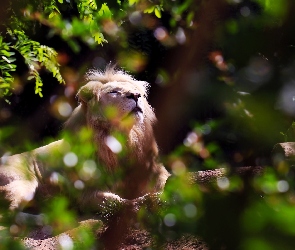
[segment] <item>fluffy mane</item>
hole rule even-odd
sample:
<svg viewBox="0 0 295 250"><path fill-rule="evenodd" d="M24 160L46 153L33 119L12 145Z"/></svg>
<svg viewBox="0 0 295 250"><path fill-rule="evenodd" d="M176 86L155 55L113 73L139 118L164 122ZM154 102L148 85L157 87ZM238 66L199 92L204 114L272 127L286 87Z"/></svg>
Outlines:
<svg viewBox="0 0 295 250"><path fill-rule="evenodd" d="M93 141L94 145L97 149L97 156L98 160L106 169L109 173L113 173L118 168L123 168L125 173L123 184L125 191L122 195L126 198L132 198L137 197L149 191L147 185L152 179L153 174L157 172L158 166L156 162L158 151L152 128L153 124L156 120L153 109L148 103L146 98L149 85L145 82L136 80L126 73L120 70L116 70L112 67L108 67L105 72L92 70L87 73L87 79L89 82L80 89L78 93L78 98L80 103L66 123L64 128L74 131L79 130L82 126L86 126L92 130L93 134ZM115 126L106 120L103 116L94 116L93 111L89 106L100 104L100 93L105 84L111 82L115 82L118 86L124 82L130 83L138 90L139 88L144 104L144 109L143 111L144 119L143 123L135 123L130 130L123 132L127 138L127 143L123 146L126 152L126 155L123 160L106 145L106 139L115 131L122 132L119 127Z"/></svg>
<svg viewBox="0 0 295 250"><path fill-rule="evenodd" d="M86 75L86 79L89 81L95 81L99 82L103 84L116 81L119 82L130 82L137 86L137 87L141 89L141 91L145 93L145 97L147 96L149 87L150 87L148 82L143 81L139 81L135 80L132 76L121 70L117 70L112 66L108 66L105 71L95 70L90 70Z"/></svg>

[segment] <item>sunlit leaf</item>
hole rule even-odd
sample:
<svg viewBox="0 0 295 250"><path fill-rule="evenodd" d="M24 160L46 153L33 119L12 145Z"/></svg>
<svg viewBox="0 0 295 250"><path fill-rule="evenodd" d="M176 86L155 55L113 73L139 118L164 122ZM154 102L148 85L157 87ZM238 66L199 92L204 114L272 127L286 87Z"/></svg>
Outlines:
<svg viewBox="0 0 295 250"><path fill-rule="evenodd" d="M100 16L105 17L111 17L112 15L111 11L110 10L106 3L103 3L98 13L99 13Z"/></svg>
<svg viewBox="0 0 295 250"><path fill-rule="evenodd" d="M152 6L144 10L144 13L153 13L155 9L155 6Z"/></svg>
<svg viewBox="0 0 295 250"><path fill-rule="evenodd" d="M49 19L53 18L56 14L57 13L54 12L50 13L49 18Z"/></svg>
<svg viewBox="0 0 295 250"><path fill-rule="evenodd" d="M159 18L161 18L161 11L157 6L155 9L155 15Z"/></svg>
<svg viewBox="0 0 295 250"><path fill-rule="evenodd" d="M137 3L139 0L128 0L129 5L131 6Z"/></svg>

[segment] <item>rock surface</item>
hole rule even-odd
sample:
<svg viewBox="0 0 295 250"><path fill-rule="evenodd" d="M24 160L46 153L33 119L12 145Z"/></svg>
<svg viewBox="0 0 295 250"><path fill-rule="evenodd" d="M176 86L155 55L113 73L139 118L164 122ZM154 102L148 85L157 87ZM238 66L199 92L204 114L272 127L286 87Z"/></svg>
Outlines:
<svg viewBox="0 0 295 250"><path fill-rule="evenodd" d="M115 247L107 247L107 249L118 249L125 250L127 249L132 250L149 248L153 249L155 243L151 235L148 231L141 229L135 229L127 218L133 218L135 215L129 214L126 218L126 214L123 214L121 219L112 226L110 221L109 225L105 225L99 220L95 220L93 219L80 222L78 227L56 236L51 235L47 227L40 227L31 232L30 235L22 240L26 247L33 250L50 250L59 249L62 244L72 244L79 241L77 238L77 233L81 227L87 227L95 231L98 241L100 241L101 236L108 230L111 237L119 232L118 227L123 228L125 232L124 235L120 234L122 238L120 245ZM178 240L167 242L161 246L161 249L182 249L191 250L195 249L200 250L207 250L208 248L206 244L196 237L191 235L184 235ZM188 179L191 184L196 184L207 185L226 175L231 174L225 169L217 169L212 170L193 172L189 173ZM263 171L263 167L242 167L234 170L233 173L241 175L260 175Z"/></svg>

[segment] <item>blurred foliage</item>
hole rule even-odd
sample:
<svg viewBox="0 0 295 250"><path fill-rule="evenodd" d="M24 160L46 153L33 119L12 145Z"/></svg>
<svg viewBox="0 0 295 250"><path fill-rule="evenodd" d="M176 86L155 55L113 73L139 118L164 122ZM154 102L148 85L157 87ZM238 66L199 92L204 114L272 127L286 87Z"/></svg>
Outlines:
<svg viewBox="0 0 295 250"><path fill-rule="evenodd" d="M294 249L295 192L294 167L293 162L287 162L279 155L271 156L271 151L275 143L294 140L295 95L294 0L266 0L168 1L123 0L102 2L94 0L4 0L3 4L5 11L1 14L0 56L0 155L5 156L34 148L54 140L75 106L75 95L81 84L83 75L88 68L104 68L108 61L114 61L137 78L151 82L150 100L159 118L159 126L156 130L164 164L172 174L161 197L164 205L158 211L140 210L139 219L151 232L158 246L187 234L192 234L204 240L211 249ZM66 131L60 134L67 143L63 151L45 160L52 167L45 181L55 182L56 195L40 200L32 200L28 207L36 213L42 213L46 228L55 235L76 227L81 216L75 202L83 190L109 186L121 178L122 171L110 176L95 160L95 148L88 140L93 136L89 130L83 129L74 135ZM10 236L24 238L33 227L30 223L18 224L18 213L8 212L6 202L1 200L0 213L0 249L24 249L22 245ZM78 241L60 238L59 243L62 249L91 249L97 246L92 227L78 227L74 234ZM189 184L187 178L188 172L224 168L228 175L206 184ZM259 165L266 167L265 173L253 177L236 175L232 168ZM116 209L116 204L108 204L94 215L107 222ZM120 145L125 145L126 137L116 133L111 136ZM124 147L118 154L124 159Z"/></svg>

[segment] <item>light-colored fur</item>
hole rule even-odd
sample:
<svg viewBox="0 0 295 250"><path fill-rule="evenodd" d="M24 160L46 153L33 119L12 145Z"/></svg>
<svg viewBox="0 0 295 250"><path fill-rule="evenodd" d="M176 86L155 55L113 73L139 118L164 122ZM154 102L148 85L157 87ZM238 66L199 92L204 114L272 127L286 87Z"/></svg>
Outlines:
<svg viewBox="0 0 295 250"><path fill-rule="evenodd" d="M100 202L108 199L125 200L131 200L149 193L157 192L162 190L169 175L165 168L157 162L158 152L157 145L153 133L153 124L156 120L153 110L146 100L148 83L134 80L129 74L109 68L105 72L93 71L89 72L87 76L89 82L79 90L78 95L80 103L66 123L64 128L74 133L80 130L82 126L86 126L92 130L94 146L98 149L95 158L96 162L103 166L108 174L113 174L118 168L123 169L123 175L119 183L113 183L113 186L100 190L86 190L78 200L81 210L97 210ZM10 204L10 209L20 209L33 199L37 190L41 197L50 194L51 190L44 183L44 176L53 171L43 159L52 155L60 154L65 145L64 140L60 140L26 153L1 158L0 175L0 191L2 195ZM106 139L115 131L123 133L127 138L127 143L123 146L126 151L125 159L121 159L106 143ZM115 108L115 115L109 117L107 111L109 107Z"/></svg>

